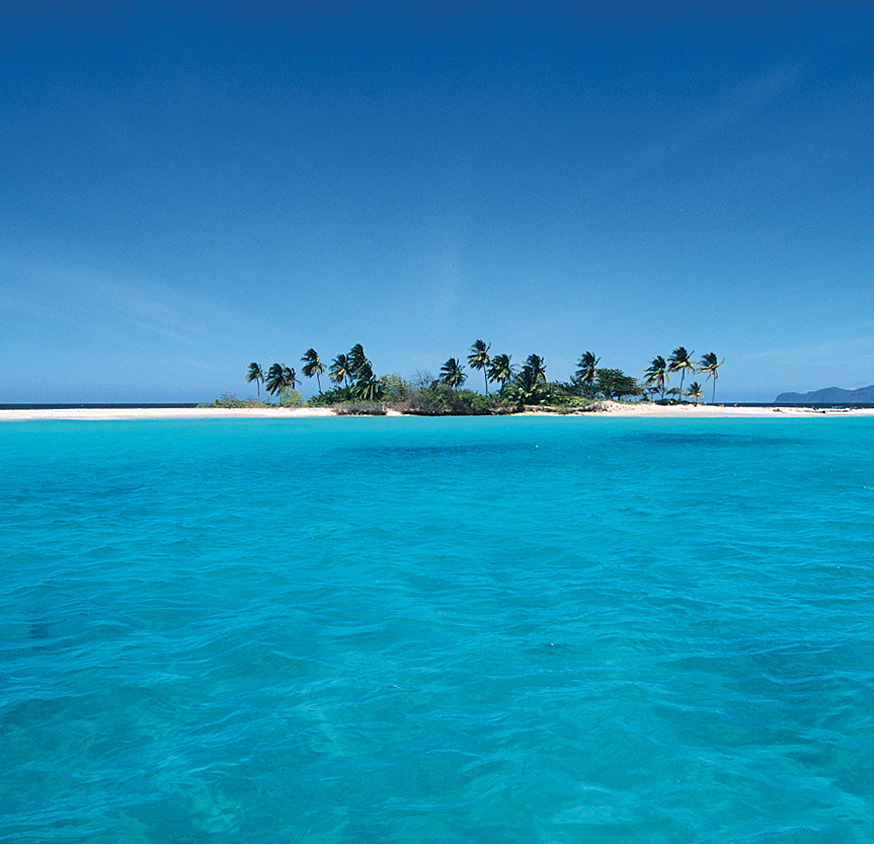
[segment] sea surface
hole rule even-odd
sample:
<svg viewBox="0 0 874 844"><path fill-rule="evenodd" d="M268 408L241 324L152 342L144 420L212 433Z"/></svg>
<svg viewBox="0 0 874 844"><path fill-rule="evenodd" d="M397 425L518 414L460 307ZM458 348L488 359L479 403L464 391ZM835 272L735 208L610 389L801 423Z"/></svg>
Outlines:
<svg viewBox="0 0 874 844"><path fill-rule="evenodd" d="M234 843L313 842L675 844L871 844L874 826L874 418L698 419L572 418L363 418L3 423L0 429L0 827L2 842Z"/></svg>

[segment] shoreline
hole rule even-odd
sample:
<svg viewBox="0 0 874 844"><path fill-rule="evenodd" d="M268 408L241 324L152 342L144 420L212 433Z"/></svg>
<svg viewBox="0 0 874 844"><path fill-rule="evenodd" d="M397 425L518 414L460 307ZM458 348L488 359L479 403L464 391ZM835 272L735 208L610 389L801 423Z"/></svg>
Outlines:
<svg viewBox="0 0 874 844"><path fill-rule="evenodd" d="M0 422L48 420L83 421L199 419L240 419L253 418L276 419L305 419L338 416L332 408L199 408L96 408L44 409L0 409ZM808 418L822 416L874 416L874 408L846 409L820 409L809 407L790 407L768 406L746 407L699 405L680 405L622 404L615 402L601 402L601 409L574 413L559 413L549 410L528 410L512 416L557 416L629 418ZM388 410L386 415L394 417L415 416Z"/></svg>

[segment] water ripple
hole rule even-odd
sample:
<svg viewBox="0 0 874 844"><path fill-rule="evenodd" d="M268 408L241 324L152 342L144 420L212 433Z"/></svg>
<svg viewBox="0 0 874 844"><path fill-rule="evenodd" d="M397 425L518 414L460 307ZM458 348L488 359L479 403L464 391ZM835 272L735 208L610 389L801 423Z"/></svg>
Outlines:
<svg viewBox="0 0 874 844"><path fill-rule="evenodd" d="M710 842L722 844L858 844L874 840L874 534L869 530L874 429L871 420L594 420L582 419L381 420L324 419L300 422L24 423L1 430L3 595L0 599L0 840L91 842L445 841L450 842Z"/></svg>

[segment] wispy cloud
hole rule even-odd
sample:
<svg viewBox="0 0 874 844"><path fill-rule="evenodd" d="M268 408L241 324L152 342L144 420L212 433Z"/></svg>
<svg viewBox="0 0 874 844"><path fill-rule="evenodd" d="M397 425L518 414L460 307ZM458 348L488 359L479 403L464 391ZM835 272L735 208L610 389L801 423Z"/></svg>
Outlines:
<svg viewBox="0 0 874 844"><path fill-rule="evenodd" d="M758 373L764 379L771 373L785 377L785 373L794 373L797 379L814 381L833 378L833 373L839 371L846 380L845 385L864 386L871 382L874 369L874 322L857 324L855 332L845 328L840 335L813 342L801 342L768 347L735 355L732 363L740 369ZM814 388L833 385L817 384ZM858 378L869 379L863 384Z"/></svg>
<svg viewBox="0 0 874 844"><path fill-rule="evenodd" d="M152 338L191 347L222 340L223 327L233 323L237 315L216 299L184 292L152 279L121 270L94 269L68 262L0 253L0 307L13 331L27 326L28 334L35 340L47 331L68 330L131 342L138 338Z"/></svg>
<svg viewBox="0 0 874 844"><path fill-rule="evenodd" d="M774 66L759 75L747 79L728 89L710 105L690 115L687 121L672 134L643 147L605 176L599 188L630 180L704 146L732 128L748 121L758 112L798 86L804 78L803 65L786 63Z"/></svg>

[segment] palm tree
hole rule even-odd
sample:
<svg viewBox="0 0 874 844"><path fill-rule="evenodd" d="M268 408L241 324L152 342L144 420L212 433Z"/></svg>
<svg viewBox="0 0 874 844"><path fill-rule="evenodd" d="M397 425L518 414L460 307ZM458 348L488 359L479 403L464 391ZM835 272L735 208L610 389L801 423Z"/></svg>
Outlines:
<svg viewBox="0 0 874 844"><path fill-rule="evenodd" d="M493 356L489 369L488 374L489 381L500 382L504 387L514 376L514 368L511 362L511 356L504 354Z"/></svg>
<svg viewBox="0 0 874 844"><path fill-rule="evenodd" d="M683 382L686 370L689 370L692 374L696 371L694 365L690 359L692 353L688 352L685 348L681 346L674 350L668 361L668 370L672 372L678 371L681 373L680 394L681 398L683 394Z"/></svg>
<svg viewBox="0 0 874 844"><path fill-rule="evenodd" d="M266 393L273 395L277 394L281 395L286 388L287 384L285 373L286 368L282 365L278 363L274 363L268 370L265 386Z"/></svg>
<svg viewBox="0 0 874 844"><path fill-rule="evenodd" d="M461 364L455 358L451 358L441 367L440 374L440 382L448 386L452 389L462 386L467 377Z"/></svg>
<svg viewBox="0 0 874 844"><path fill-rule="evenodd" d="M384 397L384 383L381 379L374 377L371 370L369 377L359 379L354 389L357 397L366 401L377 401Z"/></svg>
<svg viewBox="0 0 874 844"><path fill-rule="evenodd" d="M692 382L686 392L687 397L694 399L696 404L698 404L698 402L701 398L701 392L702 386L697 382Z"/></svg>
<svg viewBox="0 0 874 844"><path fill-rule="evenodd" d="M359 376L360 371L366 366L371 367L370 363L367 359L362 345L359 343L352 348L346 357L351 375Z"/></svg>
<svg viewBox="0 0 874 844"><path fill-rule="evenodd" d="M531 354L526 360L524 365L523 370L530 370L534 377L546 381L546 374L545 376L546 367L541 357L535 354Z"/></svg>
<svg viewBox="0 0 874 844"><path fill-rule="evenodd" d="M310 348L305 353L301 360L305 364L302 368L302 374L306 377L312 378L314 374L317 379L318 388L320 395L322 392L320 381L320 374L325 372L326 367L321 362L318 355L314 349Z"/></svg>
<svg viewBox="0 0 874 844"><path fill-rule="evenodd" d="M301 383L297 378L294 368L284 367L283 370L283 377L286 384L280 394L280 404L286 392L295 389L296 385Z"/></svg>
<svg viewBox="0 0 874 844"><path fill-rule="evenodd" d="M667 373L667 365L665 359L661 356L656 356L652 361L649 368L645 371L645 384L655 386L656 390L661 391L662 400L664 400L666 382L670 381L670 377Z"/></svg>
<svg viewBox="0 0 874 844"><path fill-rule="evenodd" d="M601 358L596 358L592 352L586 351L577 362L578 368L575 374L577 378L582 385L589 385L594 384L596 377L596 368Z"/></svg>
<svg viewBox="0 0 874 844"><path fill-rule="evenodd" d="M257 389L259 402L260 400L260 385L264 380L264 376L261 366L255 362L249 363L246 379L248 383L255 382Z"/></svg>
<svg viewBox="0 0 874 844"><path fill-rule="evenodd" d="M345 382L348 386L348 382L352 374L352 371L348 361L347 355L343 354L338 354L332 362L329 372L329 377L333 383L338 384Z"/></svg>
<svg viewBox="0 0 874 844"><path fill-rule="evenodd" d="M468 362L472 369L483 370L485 378L485 393L488 397L489 368L490 360L488 353L490 346L478 338L469 350Z"/></svg>
<svg viewBox="0 0 874 844"><path fill-rule="evenodd" d="M526 405L534 405L543 403L547 398L547 394L544 388L544 376L536 371L534 367L526 365L506 388L506 396L516 404L518 410L523 410Z"/></svg>
<svg viewBox="0 0 874 844"><path fill-rule="evenodd" d="M698 365L698 371L703 374L706 373L708 379L712 376L713 382L712 404L715 404L715 397L716 381L718 377L718 369L724 362L724 360L717 362L717 357L715 353L711 352L704 355Z"/></svg>
<svg viewBox="0 0 874 844"><path fill-rule="evenodd" d="M374 378L374 375L370 361L364 360L356 370L357 380L358 384L365 382Z"/></svg>

